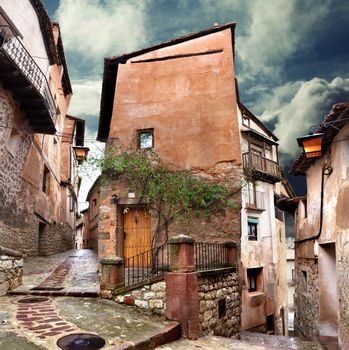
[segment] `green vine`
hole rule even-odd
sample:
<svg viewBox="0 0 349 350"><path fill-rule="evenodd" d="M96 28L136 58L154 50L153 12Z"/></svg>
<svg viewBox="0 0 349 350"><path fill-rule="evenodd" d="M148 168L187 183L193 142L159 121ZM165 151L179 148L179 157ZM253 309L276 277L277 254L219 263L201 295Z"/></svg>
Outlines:
<svg viewBox="0 0 349 350"><path fill-rule="evenodd" d="M150 210L155 212L158 219L158 223L153 240L153 245L157 240L161 231L164 229L167 241L169 224L175 220L184 220L188 223L192 214L201 215L208 217L213 213L218 213L228 207L236 207L235 203L231 199L234 192L225 185L204 179L187 171L171 171L165 166L158 155L152 150L134 150L130 149L120 152L120 150L113 148L109 148L106 152L103 157L90 160L94 165L99 167L104 177L115 179L122 175L126 175L130 188L140 194L139 202L144 203L148 206Z"/></svg>

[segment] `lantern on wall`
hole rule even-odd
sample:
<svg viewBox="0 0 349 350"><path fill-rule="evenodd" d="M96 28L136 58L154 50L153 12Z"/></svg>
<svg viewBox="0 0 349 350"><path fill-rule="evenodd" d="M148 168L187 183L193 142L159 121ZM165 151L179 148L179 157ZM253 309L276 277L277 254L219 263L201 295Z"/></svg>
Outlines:
<svg viewBox="0 0 349 350"><path fill-rule="evenodd" d="M80 165L84 160L86 160L89 151L89 147L75 146L73 147L76 159Z"/></svg>
<svg viewBox="0 0 349 350"><path fill-rule="evenodd" d="M303 148L304 153L307 159L308 158L317 158L322 156L322 150L323 146L324 134L322 133L318 133L316 134L312 134L297 138L298 145Z"/></svg>

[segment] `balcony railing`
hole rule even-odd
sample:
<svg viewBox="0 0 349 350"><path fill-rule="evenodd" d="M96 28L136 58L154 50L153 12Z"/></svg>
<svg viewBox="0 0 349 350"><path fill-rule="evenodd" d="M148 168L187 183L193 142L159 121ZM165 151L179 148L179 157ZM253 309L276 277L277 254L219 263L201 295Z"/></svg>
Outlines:
<svg viewBox="0 0 349 350"><path fill-rule="evenodd" d="M282 174L281 169L278 163L274 161L256 154L249 152L243 154L243 164L245 173L248 177L252 178L256 178L260 180L272 183L279 182L282 178Z"/></svg>
<svg viewBox="0 0 349 350"><path fill-rule="evenodd" d="M264 192L257 191L252 189L248 189L247 193L245 199L246 197L245 207L251 209L261 210L265 210L264 196Z"/></svg>
<svg viewBox="0 0 349 350"><path fill-rule="evenodd" d="M48 131L48 133L54 133L54 124L56 117L56 110L55 103L53 98L45 75L20 40L9 26L5 25L0 25L0 79L5 83L5 87L13 91L14 95L21 103L23 109L29 111L28 117L33 125L34 131Z"/></svg>

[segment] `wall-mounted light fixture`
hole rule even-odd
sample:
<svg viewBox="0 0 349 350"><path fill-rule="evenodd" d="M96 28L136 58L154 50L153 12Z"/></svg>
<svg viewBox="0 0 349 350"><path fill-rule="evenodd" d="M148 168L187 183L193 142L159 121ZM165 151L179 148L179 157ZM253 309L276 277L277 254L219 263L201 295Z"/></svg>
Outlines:
<svg viewBox="0 0 349 350"><path fill-rule="evenodd" d="M89 147L75 146L73 147L75 154L76 158L79 164L80 164L85 160L86 160L89 150Z"/></svg>
<svg viewBox="0 0 349 350"><path fill-rule="evenodd" d="M324 134L322 133L318 133L316 134L312 134L297 138L298 145L303 148L306 158L317 158L322 156L323 146Z"/></svg>
<svg viewBox="0 0 349 350"><path fill-rule="evenodd" d="M112 194L111 197L111 203L116 204L117 204L119 198L117 194Z"/></svg>

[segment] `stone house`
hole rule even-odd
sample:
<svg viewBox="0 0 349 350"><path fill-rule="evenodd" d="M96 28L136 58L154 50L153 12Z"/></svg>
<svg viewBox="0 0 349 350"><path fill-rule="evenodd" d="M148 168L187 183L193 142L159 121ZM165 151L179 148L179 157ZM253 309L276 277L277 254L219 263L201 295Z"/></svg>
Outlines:
<svg viewBox="0 0 349 350"><path fill-rule="evenodd" d="M73 248L73 231L75 227L76 202L78 187L78 179L76 175L76 160L73 148L76 132L82 135L81 130L85 127L82 120L66 116L72 94L59 25L51 22L41 0L30 0L16 1L16 7L12 0L2 0L0 10L0 155L0 244L8 248L19 250L24 256L47 255ZM68 129L72 130L69 135L63 135Z"/></svg>
<svg viewBox="0 0 349 350"><path fill-rule="evenodd" d="M349 194L349 103L341 103L334 106L315 133L322 134L322 156L307 158L304 152L295 160L290 171L295 175L306 176L307 186L307 196L288 200L282 200L279 204L295 212L295 271L296 275L295 296L295 334L304 337L321 336L338 337L341 348L349 349L349 279L348 275L349 267L349 252L348 248L349 236L348 202Z"/></svg>
<svg viewBox="0 0 349 350"><path fill-rule="evenodd" d="M234 70L234 23L228 23L122 56L105 58L99 127L97 139L106 142L107 149L116 144L129 145L134 142L134 148L153 148L168 167L177 170L186 170L210 180L232 185L237 189L233 198L238 207L225 209L219 216L208 219L193 217L189 225L171 223L169 230L170 238L179 234L188 235L197 242L212 242L216 243L235 242L238 252L239 267L238 272L239 292L229 299L237 302L235 320L243 330L255 329L283 334L287 333L287 287L284 275L286 262L285 243L285 226L282 212L276 209L276 198L289 197L292 192L284 181L277 154L277 138L239 101ZM100 259L109 259L116 256L126 260L150 248L157 218L138 202L140 195L128 186L127 179L107 180L102 176L99 183L90 191L88 199L98 201L97 216L98 252ZM213 331L206 323L216 323L209 318L220 312L219 304L212 309L203 311L200 334L205 334L206 330ZM214 288L218 280L211 285L206 281L200 295L208 288ZM242 309L240 322L240 298L242 294Z"/></svg>

